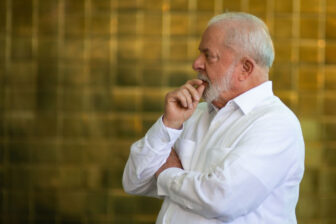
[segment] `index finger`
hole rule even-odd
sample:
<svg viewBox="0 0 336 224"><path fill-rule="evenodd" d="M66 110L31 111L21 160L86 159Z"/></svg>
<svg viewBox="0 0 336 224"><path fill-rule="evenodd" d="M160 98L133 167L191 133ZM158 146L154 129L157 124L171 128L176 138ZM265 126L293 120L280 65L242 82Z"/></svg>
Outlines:
<svg viewBox="0 0 336 224"><path fill-rule="evenodd" d="M201 95L202 97L203 91L204 91L206 86L204 85L205 83L206 82L200 79L191 79L193 80L189 80L187 83L191 84L194 88L195 87L200 97Z"/></svg>
<svg viewBox="0 0 336 224"><path fill-rule="evenodd" d="M194 87L194 85L198 86L202 84L204 82L200 79L191 79L193 80L189 80L188 79L187 84L193 85Z"/></svg>

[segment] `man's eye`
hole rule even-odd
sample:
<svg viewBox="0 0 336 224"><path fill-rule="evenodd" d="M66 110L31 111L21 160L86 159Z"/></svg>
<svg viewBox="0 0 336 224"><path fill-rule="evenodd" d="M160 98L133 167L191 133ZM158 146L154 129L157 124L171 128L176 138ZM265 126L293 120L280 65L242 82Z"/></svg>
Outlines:
<svg viewBox="0 0 336 224"><path fill-rule="evenodd" d="M205 54L206 58L209 59L214 59L216 57L213 55L209 54Z"/></svg>

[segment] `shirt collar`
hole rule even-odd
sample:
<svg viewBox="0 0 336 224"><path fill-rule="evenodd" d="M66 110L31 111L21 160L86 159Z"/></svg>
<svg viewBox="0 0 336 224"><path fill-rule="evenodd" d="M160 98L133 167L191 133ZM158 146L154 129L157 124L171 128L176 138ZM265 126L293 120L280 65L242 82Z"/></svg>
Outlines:
<svg viewBox="0 0 336 224"><path fill-rule="evenodd" d="M231 100L225 105L229 105L229 102L233 102L236 106L240 108L240 109L244 114L248 114L252 109L265 99L269 97L275 95L273 94L272 85L272 81L267 81L251 89ZM209 113L215 112L216 113L221 110L212 104L208 104L208 109Z"/></svg>
<svg viewBox="0 0 336 224"><path fill-rule="evenodd" d="M248 114L251 110L265 99L271 96L273 96L272 83L271 81L267 81L253 88L238 96L232 100L241 110L244 114Z"/></svg>
<svg viewBox="0 0 336 224"><path fill-rule="evenodd" d="M216 112L216 113L220 110L211 103L208 103L208 111L209 113Z"/></svg>

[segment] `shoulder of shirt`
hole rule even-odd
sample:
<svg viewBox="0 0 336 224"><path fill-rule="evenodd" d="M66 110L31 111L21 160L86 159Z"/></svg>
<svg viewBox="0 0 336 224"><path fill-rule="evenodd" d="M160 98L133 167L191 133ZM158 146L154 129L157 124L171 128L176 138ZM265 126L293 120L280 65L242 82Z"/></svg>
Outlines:
<svg viewBox="0 0 336 224"><path fill-rule="evenodd" d="M274 97L269 98L263 106L269 106L271 109L262 117L266 117L269 115L271 119L277 119L284 122L289 126L294 126L300 129L300 124L299 120L293 111L276 96L272 96Z"/></svg>

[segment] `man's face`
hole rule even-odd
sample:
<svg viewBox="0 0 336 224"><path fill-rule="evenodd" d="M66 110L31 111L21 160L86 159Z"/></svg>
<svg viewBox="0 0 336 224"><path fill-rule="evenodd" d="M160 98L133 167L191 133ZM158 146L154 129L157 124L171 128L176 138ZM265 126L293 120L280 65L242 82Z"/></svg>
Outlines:
<svg viewBox="0 0 336 224"><path fill-rule="evenodd" d="M201 73L198 73L198 79L200 79L206 82L206 87L203 93L203 97L208 103L212 103L214 101L219 99L220 95L225 93L229 93L231 86L232 78L234 70L234 65L236 64L231 64L231 65L224 74L219 80L217 84L217 82L213 82L205 75Z"/></svg>
<svg viewBox="0 0 336 224"><path fill-rule="evenodd" d="M225 33L220 29L216 26L210 26L203 34L201 42L199 46L200 54L195 60L193 64L193 69L199 73L198 78L206 82L206 88L203 94L203 98L209 103L220 100L221 96L226 100L225 98L230 99L230 92L234 86L236 62L235 55L232 50L224 46L224 41Z"/></svg>

